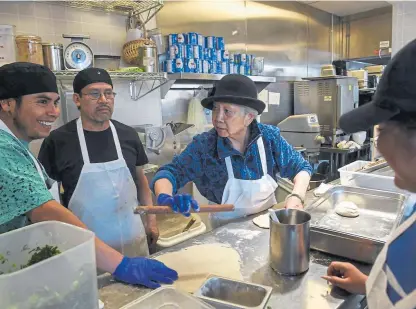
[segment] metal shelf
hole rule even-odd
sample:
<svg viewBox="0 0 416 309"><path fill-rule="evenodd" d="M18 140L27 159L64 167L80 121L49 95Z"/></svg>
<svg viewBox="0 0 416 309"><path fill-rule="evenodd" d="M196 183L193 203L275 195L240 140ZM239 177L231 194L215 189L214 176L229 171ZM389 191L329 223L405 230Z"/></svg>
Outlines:
<svg viewBox="0 0 416 309"><path fill-rule="evenodd" d="M162 94L162 98L164 98L170 89L175 90L194 90L202 88L208 89L214 87L216 81L220 80L220 79L226 75L218 74L189 73L175 73L171 74L167 74L167 81L161 89ZM266 87L271 83L276 82L276 77L262 76L247 76L255 82L258 92L262 91Z"/></svg>
<svg viewBox="0 0 416 309"><path fill-rule="evenodd" d="M169 80L195 80L202 81L200 80L211 81L217 81L226 75L218 74L213 74L185 73L175 73L173 74L169 74L167 75ZM276 78L275 77L263 76L247 76L250 78L255 82L260 83L267 83L276 82Z"/></svg>
<svg viewBox="0 0 416 309"><path fill-rule="evenodd" d="M128 72L121 72L109 71L110 77L113 79L121 80L138 81L167 81L167 74L162 72L163 73L148 73L144 72L140 73ZM74 79L78 72L79 71L54 71L55 76L59 80L69 80Z"/></svg>
<svg viewBox="0 0 416 309"><path fill-rule="evenodd" d="M148 73L114 72L109 72L111 79L114 80L122 80L129 81L130 91L130 95L132 100L136 101L162 86L167 82L167 78L166 73ZM62 81L72 81L75 77L78 71L55 71L54 73L58 81L60 81L62 86ZM152 82L149 89L149 85L145 85L146 82Z"/></svg>
<svg viewBox="0 0 416 309"><path fill-rule="evenodd" d="M109 1L97 0L65 0L63 1L55 1L59 4L63 4L72 7L85 10L96 10L121 14L126 15L138 15L151 10L160 10L163 6L163 0L113 0Z"/></svg>

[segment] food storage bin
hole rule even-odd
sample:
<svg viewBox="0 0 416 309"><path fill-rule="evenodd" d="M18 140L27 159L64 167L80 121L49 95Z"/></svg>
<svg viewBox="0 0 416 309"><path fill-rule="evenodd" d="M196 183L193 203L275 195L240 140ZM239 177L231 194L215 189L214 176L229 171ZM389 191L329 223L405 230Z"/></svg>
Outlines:
<svg viewBox="0 0 416 309"><path fill-rule="evenodd" d="M405 192L396 187L394 183L394 173L390 167L388 166L375 170L372 172L366 172L360 171L362 168L372 162L366 161L356 161L343 167L338 170L340 174L340 180L342 185L356 187L372 189L386 191L391 191L401 193Z"/></svg>
<svg viewBox="0 0 416 309"><path fill-rule="evenodd" d="M94 238L94 234L90 231L60 222L49 221L32 225L0 235L0 292L1 308L14 309L84 309L88 308L98 309L98 296ZM20 269L22 265L26 265L33 254L32 250L46 245L57 246L61 253L24 269Z"/></svg>
<svg viewBox="0 0 416 309"><path fill-rule="evenodd" d="M0 25L0 66L10 63L14 62L16 61L15 40L14 34L15 32L15 26L11 25Z"/></svg>
<svg viewBox="0 0 416 309"><path fill-rule="evenodd" d="M41 43L41 37L32 35L20 35L16 37L17 55L17 60L21 62L29 62L42 65L44 64L42 44Z"/></svg>
<svg viewBox="0 0 416 309"><path fill-rule="evenodd" d="M162 287L152 292L137 300L132 302L121 308L122 309L165 309L171 308L174 309L178 308L183 309L214 309L214 308L198 299L188 294L181 292L176 289L172 287Z"/></svg>

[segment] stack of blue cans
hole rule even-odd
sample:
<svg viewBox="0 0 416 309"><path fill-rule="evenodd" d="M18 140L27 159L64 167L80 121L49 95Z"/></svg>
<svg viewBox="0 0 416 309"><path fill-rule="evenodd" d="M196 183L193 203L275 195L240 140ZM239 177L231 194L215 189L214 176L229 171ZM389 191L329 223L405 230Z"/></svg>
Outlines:
<svg viewBox="0 0 416 309"><path fill-rule="evenodd" d="M168 73L196 73L219 74L228 74L233 73L247 75L251 75L252 61L253 55L243 54L230 54L225 48L224 37L209 36L205 37L200 34L193 32L182 34L171 34L167 37L169 42L167 59L164 64L164 71Z"/></svg>

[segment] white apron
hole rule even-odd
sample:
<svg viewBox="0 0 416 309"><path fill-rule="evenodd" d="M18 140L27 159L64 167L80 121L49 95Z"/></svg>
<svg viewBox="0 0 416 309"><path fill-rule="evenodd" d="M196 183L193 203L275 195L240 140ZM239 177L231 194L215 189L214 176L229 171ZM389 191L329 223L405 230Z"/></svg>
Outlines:
<svg viewBox="0 0 416 309"><path fill-rule="evenodd" d="M257 140L257 144L260 157L263 175L260 179L254 180L243 180L235 178L230 156L225 158L226 165L228 176L228 180L224 189L222 200L222 204L233 204L236 209L232 212L216 213L211 215L211 218L213 227L217 227L232 220L260 212L267 209L276 204L275 191L278 186L276 182L267 172L267 163L264 145L261 135Z"/></svg>
<svg viewBox="0 0 416 309"><path fill-rule="evenodd" d="M6 125L1 119L0 122L0 130L7 132L9 134L16 139L19 143L27 152L31 158L41 178L45 181L45 185L52 196L58 203L61 203L58 183L50 178L49 177L45 180L44 175L45 175L43 168L40 163L33 155L21 142L14 134Z"/></svg>
<svg viewBox="0 0 416 309"><path fill-rule="evenodd" d="M124 159L116 130L110 120L110 127L112 132L117 153L118 159L113 161L101 163L91 163L89 157L82 125L81 118L77 119L77 131L84 164L77 184L69 203L68 208L92 231L104 242L124 255L132 257L137 256L146 256L149 254L146 235L142 220L140 215L134 215L134 209L138 204L136 186Z"/></svg>
<svg viewBox="0 0 416 309"><path fill-rule="evenodd" d="M386 243L376 260L366 284L368 309L412 309L416 308L416 290L413 290L410 294L406 294L393 274L388 267L386 271L383 269L386 262L389 245L395 241L400 235L408 230L416 221L416 211L412 216L399 226L393 233L390 238ZM403 298L394 305L393 304L388 296L386 291L387 283ZM416 245L416 237L414 242L408 246ZM407 254L404 251L403 254Z"/></svg>

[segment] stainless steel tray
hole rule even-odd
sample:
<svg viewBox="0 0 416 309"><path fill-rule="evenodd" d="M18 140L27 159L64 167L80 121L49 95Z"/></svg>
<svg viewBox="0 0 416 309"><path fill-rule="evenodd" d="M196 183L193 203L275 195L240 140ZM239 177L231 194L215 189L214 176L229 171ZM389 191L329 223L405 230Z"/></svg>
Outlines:
<svg viewBox="0 0 416 309"><path fill-rule="evenodd" d="M208 279L194 295L201 299L205 302L213 306L217 309L264 309L272 292L272 288L256 284L224 278L216 276L210 276Z"/></svg>
<svg viewBox="0 0 416 309"><path fill-rule="evenodd" d="M313 203L306 210L312 215L311 226L311 248L321 251L368 263L373 263L391 232L399 223L403 215L404 207L406 196L397 193L377 190L342 186L336 186L327 191L325 195ZM360 209L360 215L355 218L348 218L337 215L334 210L336 205L343 201L350 201L355 203Z"/></svg>

